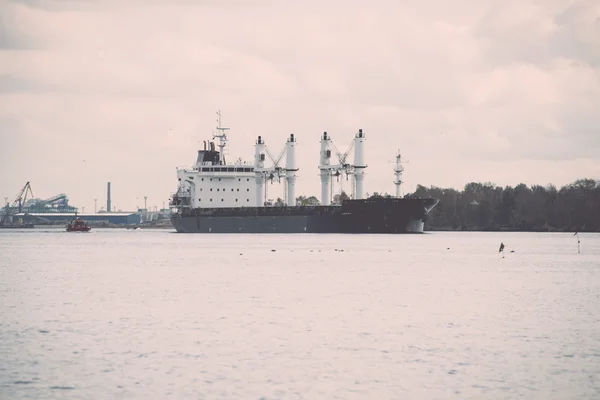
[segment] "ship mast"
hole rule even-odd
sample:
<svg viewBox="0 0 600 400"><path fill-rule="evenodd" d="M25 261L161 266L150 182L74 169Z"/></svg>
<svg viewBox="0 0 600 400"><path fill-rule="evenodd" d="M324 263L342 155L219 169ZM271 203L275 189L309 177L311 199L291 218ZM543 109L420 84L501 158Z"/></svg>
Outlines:
<svg viewBox="0 0 600 400"><path fill-rule="evenodd" d="M395 178L394 183L396 187L396 198L400 198L401 196L401 184L403 183L402 178L402 174L404 170L404 169L401 164L401 162L402 164L400 151L398 150L396 157L396 165L394 169L395 174Z"/></svg>
<svg viewBox="0 0 600 400"><path fill-rule="evenodd" d="M221 126L221 113L219 109L216 114L217 114L217 129L216 127L218 133L213 134L213 139L218 138L219 142L218 146L220 150L219 151L219 157L221 164L226 165L224 148L226 147L228 140L225 131L229 130L229 128L225 128Z"/></svg>

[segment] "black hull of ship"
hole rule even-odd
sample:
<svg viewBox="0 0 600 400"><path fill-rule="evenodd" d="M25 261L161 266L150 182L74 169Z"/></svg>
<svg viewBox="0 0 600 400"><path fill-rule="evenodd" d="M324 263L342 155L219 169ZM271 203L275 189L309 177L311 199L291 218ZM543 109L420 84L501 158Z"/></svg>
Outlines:
<svg viewBox="0 0 600 400"><path fill-rule="evenodd" d="M430 211L437 203L437 199L403 199L387 199L347 200L340 206L267 207L232 208L214 209L184 209L171 217L171 221L177 232L182 233L350 233L379 233L384 234L407 233L423 233L424 224Z"/></svg>

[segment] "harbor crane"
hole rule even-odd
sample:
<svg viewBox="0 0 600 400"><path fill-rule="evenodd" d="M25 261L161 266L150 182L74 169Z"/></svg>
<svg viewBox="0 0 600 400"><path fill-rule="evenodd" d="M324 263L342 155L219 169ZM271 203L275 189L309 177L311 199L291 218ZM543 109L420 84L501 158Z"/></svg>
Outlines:
<svg viewBox="0 0 600 400"><path fill-rule="evenodd" d="M19 192L16 196L12 203L5 206L5 210L0 221L0 225L8 224L12 223L12 218L15 213L21 213L24 205L29 195L30 195L30 198L33 198L33 193L31 187L30 182L27 182Z"/></svg>

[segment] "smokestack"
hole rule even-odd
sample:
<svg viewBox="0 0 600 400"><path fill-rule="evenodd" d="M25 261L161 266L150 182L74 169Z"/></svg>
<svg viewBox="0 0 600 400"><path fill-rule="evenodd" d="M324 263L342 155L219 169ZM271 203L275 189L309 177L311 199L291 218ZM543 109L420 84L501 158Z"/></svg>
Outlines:
<svg viewBox="0 0 600 400"><path fill-rule="evenodd" d="M107 187L107 212L111 212L111 184L112 183L108 182Z"/></svg>

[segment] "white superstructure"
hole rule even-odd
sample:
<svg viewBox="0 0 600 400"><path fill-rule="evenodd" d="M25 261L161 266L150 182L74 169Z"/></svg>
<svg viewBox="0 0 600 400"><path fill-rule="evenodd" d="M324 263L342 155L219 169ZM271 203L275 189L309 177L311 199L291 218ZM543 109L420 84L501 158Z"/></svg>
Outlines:
<svg viewBox="0 0 600 400"><path fill-rule="evenodd" d="M179 207L199 208L263 207L266 203L268 183L272 183L276 180L285 179L283 200L288 205L295 205L295 193L296 178L298 170L295 157L296 138L291 133L283 150L276 160L271 156L263 138L259 135L255 143L254 163L250 163L239 160L234 163L227 163L226 154L228 139L226 133L227 128L221 127L219 111L217 133L213 134L213 139L219 139L218 145L210 141L205 141L203 149L198 151L196 163L191 167L177 167L178 187L176 196ZM286 160L285 169L278 165L286 154ZM271 161L272 165L267 165L267 161Z"/></svg>

